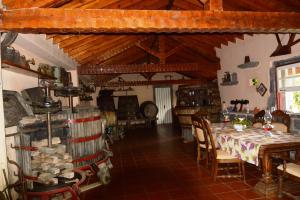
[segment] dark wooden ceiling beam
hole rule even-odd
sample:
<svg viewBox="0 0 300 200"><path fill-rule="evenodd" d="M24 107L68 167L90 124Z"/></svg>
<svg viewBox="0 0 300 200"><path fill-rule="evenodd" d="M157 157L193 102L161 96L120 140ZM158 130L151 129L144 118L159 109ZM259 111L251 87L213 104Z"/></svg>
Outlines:
<svg viewBox="0 0 300 200"><path fill-rule="evenodd" d="M184 64L141 64L121 65L123 64L115 65L83 65L78 67L78 74L83 75L109 74L113 74L115 73L119 74L128 73L135 73L156 72L154 73L163 72L174 72L195 71L204 72L215 71L215 66L209 66L209 64L204 65L196 63L186 63Z"/></svg>
<svg viewBox="0 0 300 200"><path fill-rule="evenodd" d="M143 45L139 42L134 45L136 46L148 53L158 58L160 57L160 53L148 47Z"/></svg>
<svg viewBox="0 0 300 200"><path fill-rule="evenodd" d="M89 33L112 32L261 32L265 33L284 32L296 33L300 32L300 13L288 12L255 12L223 11L191 11L187 12L181 11L151 10L122 10L90 9L62 9L40 8L32 8L29 9L2 10L0 29L2 31L14 31L24 33Z"/></svg>
<svg viewBox="0 0 300 200"><path fill-rule="evenodd" d="M121 83L121 86L134 86L153 85L157 85L176 84L186 84L195 85L207 83L208 80L204 78L200 79L186 79L168 80L158 80L140 81L126 81L119 83L121 82L113 82L99 81L95 81L96 86L104 86L119 87Z"/></svg>

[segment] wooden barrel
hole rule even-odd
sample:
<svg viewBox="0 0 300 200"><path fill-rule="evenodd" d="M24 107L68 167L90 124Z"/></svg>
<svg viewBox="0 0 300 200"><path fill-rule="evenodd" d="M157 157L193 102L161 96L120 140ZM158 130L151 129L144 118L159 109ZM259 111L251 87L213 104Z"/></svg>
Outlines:
<svg viewBox="0 0 300 200"><path fill-rule="evenodd" d="M142 103L140 107L140 110L143 116L148 119L152 120L156 119L156 117L158 113L158 108L154 102L150 101L146 101Z"/></svg>

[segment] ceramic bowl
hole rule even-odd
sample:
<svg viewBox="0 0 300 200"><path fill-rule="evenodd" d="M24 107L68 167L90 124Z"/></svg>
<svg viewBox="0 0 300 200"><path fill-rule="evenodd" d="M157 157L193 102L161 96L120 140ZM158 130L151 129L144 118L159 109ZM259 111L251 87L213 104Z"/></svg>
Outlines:
<svg viewBox="0 0 300 200"><path fill-rule="evenodd" d="M244 125L240 124L234 124L234 128L235 130L241 132L239 131L243 131L244 127Z"/></svg>

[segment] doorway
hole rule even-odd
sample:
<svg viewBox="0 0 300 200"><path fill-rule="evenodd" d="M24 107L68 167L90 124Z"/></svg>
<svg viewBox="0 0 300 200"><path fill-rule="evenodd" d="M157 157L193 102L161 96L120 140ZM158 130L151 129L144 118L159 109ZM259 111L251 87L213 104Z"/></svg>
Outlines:
<svg viewBox="0 0 300 200"><path fill-rule="evenodd" d="M154 92L155 102L158 108L158 117L157 124L168 124L172 123L172 87L170 86L165 86L161 87L156 87L154 88Z"/></svg>

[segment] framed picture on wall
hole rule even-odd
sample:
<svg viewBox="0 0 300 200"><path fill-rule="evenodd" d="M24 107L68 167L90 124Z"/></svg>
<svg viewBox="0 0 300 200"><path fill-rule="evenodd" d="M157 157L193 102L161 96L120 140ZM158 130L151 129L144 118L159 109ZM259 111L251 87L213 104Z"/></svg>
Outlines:
<svg viewBox="0 0 300 200"><path fill-rule="evenodd" d="M260 83L260 84L256 89L258 93L262 96L264 96L265 92L266 94L267 89L263 83Z"/></svg>

